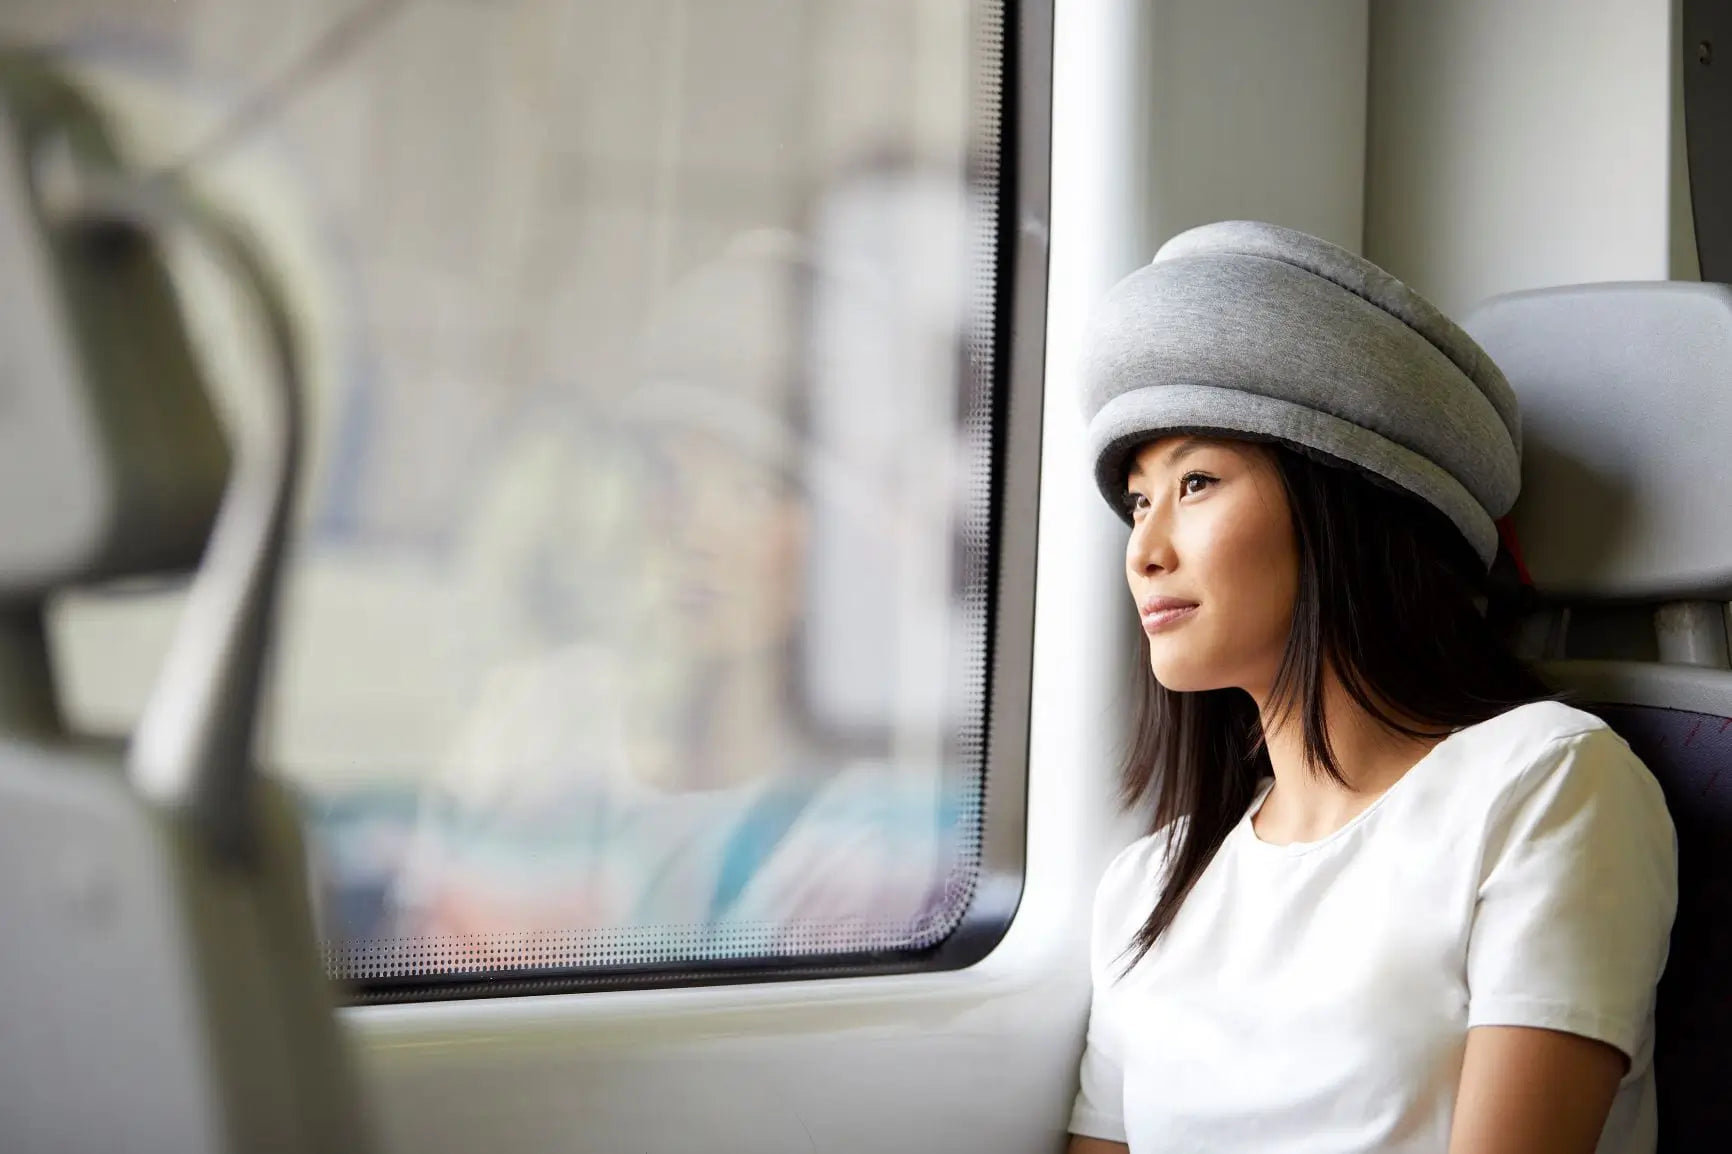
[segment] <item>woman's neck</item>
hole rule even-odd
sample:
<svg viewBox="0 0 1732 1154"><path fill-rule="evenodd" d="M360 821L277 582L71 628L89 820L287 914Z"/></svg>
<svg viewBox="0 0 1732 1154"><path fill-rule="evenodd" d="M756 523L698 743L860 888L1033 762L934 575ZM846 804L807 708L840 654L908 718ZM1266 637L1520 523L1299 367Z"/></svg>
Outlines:
<svg viewBox="0 0 1732 1154"><path fill-rule="evenodd" d="M1331 751L1345 781L1344 786L1306 758L1303 721L1294 715L1271 720L1267 697L1258 699L1267 750L1276 781L1253 823L1259 838L1280 844L1315 841L1335 832L1367 807L1419 762L1442 738L1411 738L1382 726L1350 696L1333 675L1329 675L1324 689L1325 723Z"/></svg>

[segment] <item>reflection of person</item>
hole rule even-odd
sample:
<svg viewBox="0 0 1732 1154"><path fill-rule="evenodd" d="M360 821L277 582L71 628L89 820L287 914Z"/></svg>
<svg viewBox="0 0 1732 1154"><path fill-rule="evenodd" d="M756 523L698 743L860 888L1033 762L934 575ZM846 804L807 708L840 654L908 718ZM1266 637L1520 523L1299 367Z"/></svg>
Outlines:
<svg viewBox="0 0 1732 1154"><path fill-rule="evenodd" d="M400 936L478 939L532 933L731 924L906 927L922 913L946 866L946 815L935 775L892 772L883 750L837 750L803 721L795 679L812 506L806 493L810 450L798 431L800 261L780 234L752 234L677 285L650 325L639 385L619 404L615 445L625 478L609 573L593 582L595 596L610 595L607 637L589 638L495 672L444 774L428 796L396 894Z"/></svg>
<svg viewBox="0 0 1732 1154"><path fill-rule="evenodd" d="M620 426L634 514L623 539L629 598L619 622L628 627L616 647L636 670L629 707L636 777L699 789L764 778L814 758L795 706L791 656L803 615L805 562L811 512L804 472L806 448L800 432L800 262L791 236L765 231L738 239L720 258L688 275L657 311L644 342L639 385L620 405Z"/></svg>
<svg viewBox="0 0 1732 1154"><path fill-rule="evenodd" d="M1155 796L1154 830L1111 864L1097 892L1093 933L1094 997L1071 1151L1653 1151L1653 1006L1676 900L1674 833L1656 781L1602 721L1558 703L1499 643L1475 602L1519 484L1517 403L1502 375L1470 338L1410 290L1360 258L1304 234L1237 222L1187 232L1112 292L1093 337L1084 388L1100 487L1130 523L1126 575L1146 632L1149 674L1125 784L1131 797Z"/></svg>

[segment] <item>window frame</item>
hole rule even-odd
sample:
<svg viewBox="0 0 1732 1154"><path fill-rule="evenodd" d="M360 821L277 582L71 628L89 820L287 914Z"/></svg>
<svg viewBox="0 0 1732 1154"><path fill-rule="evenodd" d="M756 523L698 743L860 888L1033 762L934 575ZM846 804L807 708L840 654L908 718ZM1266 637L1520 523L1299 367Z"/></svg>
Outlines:
<svg viewBox="0 0 1732 1154"><path fill-rule="evenodd" d="M650 990L954 971L973 966L988 956L1006 936L1022 899L1025 881L1029 739L1034 635L1035 574L1046 340L1050 207L1054 0L1003 0L1004 32L997 202L992 395L992 478L988 568L989 587L985 749L979 872L972 897L956 927L942 941L923 949L568 968L345 979L336 983L340 1005L367 1006L625 990Z"/></svg>

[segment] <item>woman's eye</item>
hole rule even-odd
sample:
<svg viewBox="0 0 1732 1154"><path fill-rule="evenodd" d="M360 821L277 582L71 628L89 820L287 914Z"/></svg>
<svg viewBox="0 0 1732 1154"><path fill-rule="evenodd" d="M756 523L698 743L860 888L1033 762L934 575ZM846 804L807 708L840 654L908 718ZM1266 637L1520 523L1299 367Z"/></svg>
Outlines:
<svg viewBox="0 0 1732 1154"><path fill-rule="evenodd" d="M1135 492L1127 492L1123 498L1125 510L1133 516L1137 513L1148 507L1149 502L1143 494Z"/></svg>
<svg viewBox="0 0 1732 1154"><path fill-rule="evenodd" d="M1182 496L1194 495L1203 491L1217 479L1205 474L1193 472L1185 475L1181 478L1180 488Z"/></svg>

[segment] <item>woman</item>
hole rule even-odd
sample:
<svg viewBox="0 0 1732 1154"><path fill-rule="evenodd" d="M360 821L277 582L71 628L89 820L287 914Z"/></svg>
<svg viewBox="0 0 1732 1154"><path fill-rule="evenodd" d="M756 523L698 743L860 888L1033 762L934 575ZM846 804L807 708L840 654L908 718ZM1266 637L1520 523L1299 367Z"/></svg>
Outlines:
<svg viewBox="0 0 1732 1154"><path fill-rule="evenodd" d="M1675 905L1675 838L1659 787L1628 747L1596 718L1559 703L1499 643L1482 610L1502 517L1519 491L1519 415L1512 391L1482 349L1420 297L1366 261L1309 236L1260 224L1225 223L1187 232L1114 290L1092 339L1084 392L1099 485L1131 525L1125 571L1147 638L1149 676L1123 785L1131 803L1153 797L1153 831L1113 861L1099 886L1091 935L1094 994L1070 1151L1414 1151L1632 1154L1654 1150L1653 1005Z"/></svg>

